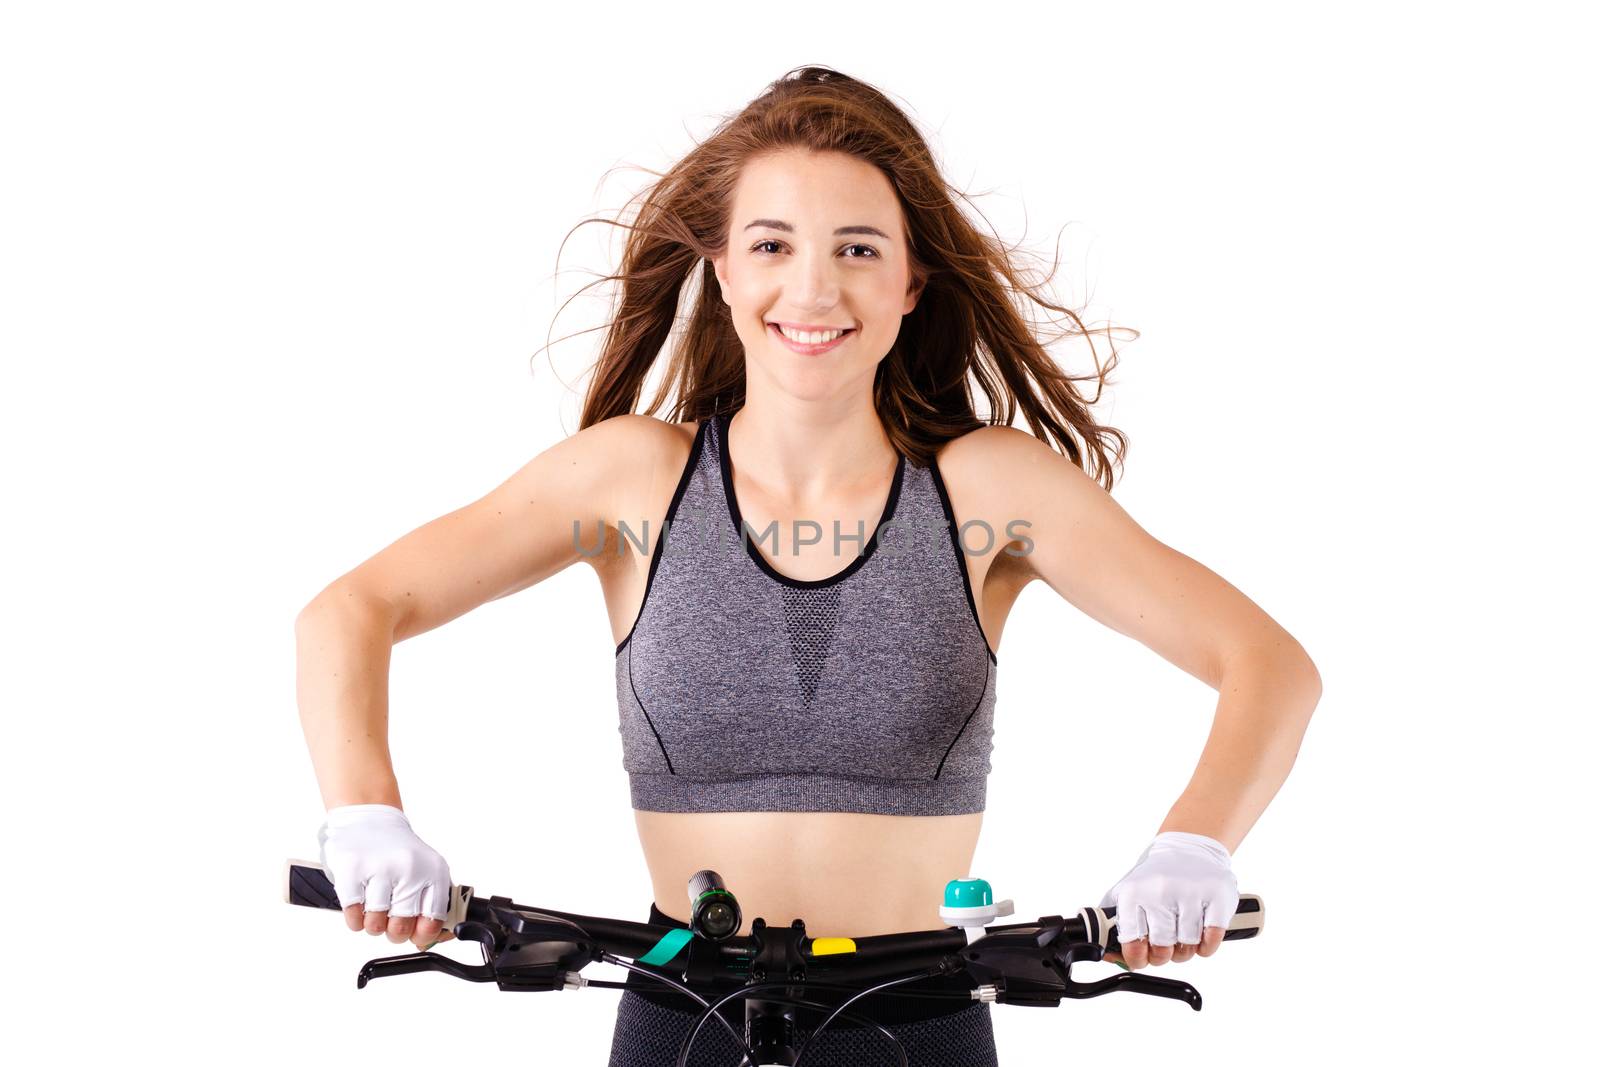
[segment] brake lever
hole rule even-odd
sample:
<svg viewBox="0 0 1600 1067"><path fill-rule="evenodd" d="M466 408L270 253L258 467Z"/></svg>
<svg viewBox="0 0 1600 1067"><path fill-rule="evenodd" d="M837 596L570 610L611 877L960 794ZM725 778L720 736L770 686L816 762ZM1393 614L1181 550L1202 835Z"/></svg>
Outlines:
<svg viewBox="0 0 1600 1067"><path fill-rule="evenodd" d="M1120 990L1187 1002L1195 1011L1201 1010L1202 1001L1199 992L1189 983L1179 980L1125 972L1090 983L1080 983L1071 978L1070 970L1073 963L1086 961L1097 962L1103 959L1104 951L1097 943L1073 942L1056 951L1056 958L1060 965L1065 988L1062 995L1080 999L1087 999Z"/></svg>
<svg viewBox="0 0 1600 1067"><path fill-rule="evenodd" d="M491 919L460 921L455 928L456 939L480 944L485 963L477 965L464 964L440 953L422 952L370 960L358 972L357 988L363 988L371 978L434 970L473 982L495 982L502 991L545 991L579 987L586 983L577 971L601 958L601 949L570 920L516 908L507 897L490 897Z"/></svg>
<svg viewBox="0 0 1600 1067"><path fill-rule="evenodd" d="M495 980L493 969L487 965L472 965L464 964L449 957L429 952L419 952L404 955L374 959L363 965L358 974L357 981L358 988L364 988L370 979L433 970L440 971L462 979L477 982L490 982Z"/></svg>
<svg viewBox="0 0 1600 1067"><path fill-rule="evenodd" d="M1187 982L1126 972L1087 984L1072 979L1071 968L1074 963L1102 961L1105 951L1097 942L1062 942L1064 920L1059 916L1047 916L1034 923L1002 928L985 934L957 953L966 962L966 968L981 982L993 982L998 988L998 1002L1037 1006L1058 1006L1062 998L1087 999L1120 990L1182 1001L1199 1011L1201 1007L1200 993ZM1055 981L1040 981L1041 970Z"/></svg>

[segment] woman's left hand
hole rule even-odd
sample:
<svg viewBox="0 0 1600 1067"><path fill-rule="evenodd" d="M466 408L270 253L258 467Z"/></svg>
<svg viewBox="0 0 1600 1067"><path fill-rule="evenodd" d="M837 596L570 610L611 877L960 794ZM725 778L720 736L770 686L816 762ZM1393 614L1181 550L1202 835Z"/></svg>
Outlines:
<svg viewBox="0 0 1600 1067"><path fill-rule="evenodd" d="M1221 944L1224 933L1237 908L1239 895L1228 849L1212 837L1169 830L1158 835L1127 874L1106 893L1100 907L1117 907L1116 926L1122 953L1107 952L1104 958L1132 969L1212 955Z"/></svg>

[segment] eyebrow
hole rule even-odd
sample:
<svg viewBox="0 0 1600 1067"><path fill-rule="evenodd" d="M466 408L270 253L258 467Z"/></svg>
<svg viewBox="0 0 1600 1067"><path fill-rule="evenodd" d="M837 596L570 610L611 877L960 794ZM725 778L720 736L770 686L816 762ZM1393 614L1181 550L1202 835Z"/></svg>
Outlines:
<svg viewBox="0 0 1600 1067"><path fill-rule="evenodd" d="M887 240L892 240L889 235L874 227L865 225L855 225L837 228L834 232L834 236L856 234L874 235ZM792 233L796 229L793 225L785 221L774 219L756 219L745 226L746 230L757 227L771 228Z"/></svg>

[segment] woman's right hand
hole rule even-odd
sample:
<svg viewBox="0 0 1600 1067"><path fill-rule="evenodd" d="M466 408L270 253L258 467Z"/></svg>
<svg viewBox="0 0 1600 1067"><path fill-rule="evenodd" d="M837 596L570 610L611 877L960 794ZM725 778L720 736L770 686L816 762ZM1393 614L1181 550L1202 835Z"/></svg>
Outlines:
<svg viewBox="0 0 1600 1067"><path fill-rule="evenodd" d="M386 932L390 941L397 944L412 940L419 950L453 937L453 933L442 929L450 902L451 879L447 865L441 855L416 836L400 808L384 804L359 804L331 808L318 834L322 864L333 884L350 929L375 935Z"/></svg>

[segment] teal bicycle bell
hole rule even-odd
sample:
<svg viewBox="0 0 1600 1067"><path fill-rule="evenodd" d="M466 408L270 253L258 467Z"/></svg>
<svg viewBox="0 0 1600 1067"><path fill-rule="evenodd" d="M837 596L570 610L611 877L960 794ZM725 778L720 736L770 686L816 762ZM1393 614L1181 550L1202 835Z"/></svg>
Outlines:
<svg viewBox="0 0 1600 1067"><path fill-rule="evenodd" d="M999 917L1013 915L1014 907L1012 899L994 902L992 887L988 881L978 878L951 879L945 887L943 904L940 908L940 916L948 925L965 928L969 944L983 936L985 926Z"/></svg>

